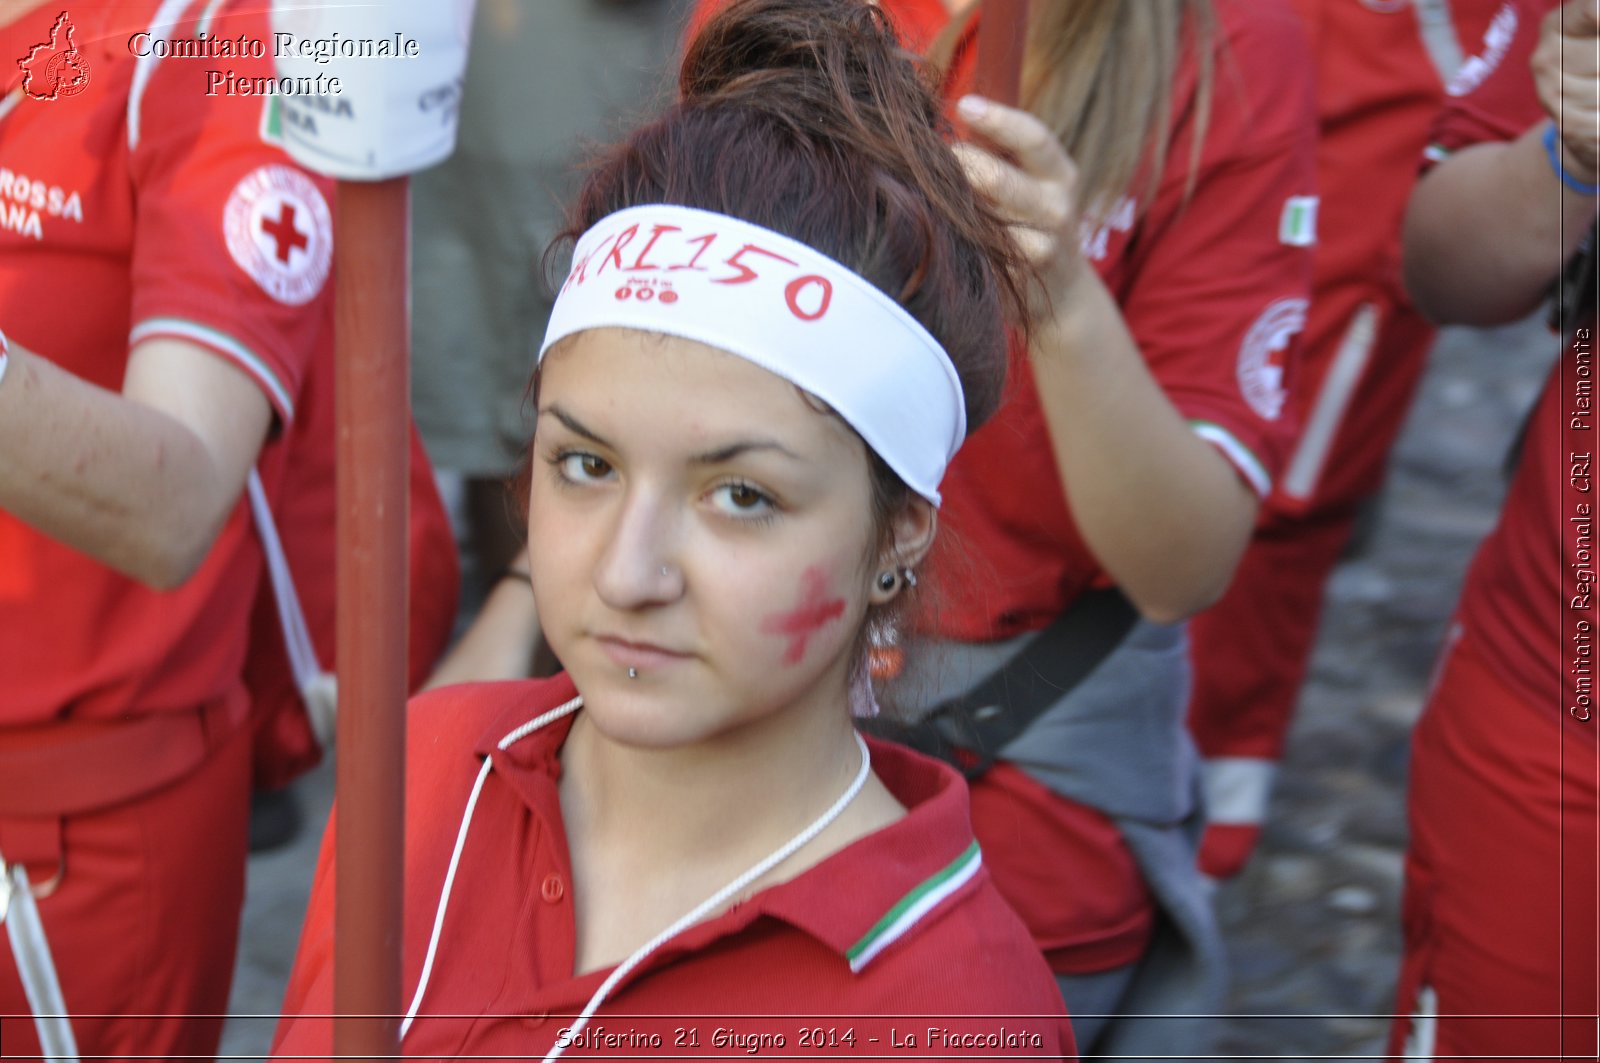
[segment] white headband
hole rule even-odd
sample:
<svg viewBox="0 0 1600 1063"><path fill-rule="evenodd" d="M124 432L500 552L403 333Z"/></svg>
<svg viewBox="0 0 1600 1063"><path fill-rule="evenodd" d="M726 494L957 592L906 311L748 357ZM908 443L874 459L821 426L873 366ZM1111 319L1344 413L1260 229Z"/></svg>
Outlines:
<svg viewBox="0 0 1600 1063"><path fill-rule="evenodd" d="M913 491L938 505L938 483L966 434L964 396L955 368L938 342L900 306L859 275L834 260L793 239L733 217L679 206L648 205L625 209L600 220L577 241L571 269L555 301L539 356L566 336L597 327L635 328L699 341L750 361L812 393L836 411Z"/></svg>

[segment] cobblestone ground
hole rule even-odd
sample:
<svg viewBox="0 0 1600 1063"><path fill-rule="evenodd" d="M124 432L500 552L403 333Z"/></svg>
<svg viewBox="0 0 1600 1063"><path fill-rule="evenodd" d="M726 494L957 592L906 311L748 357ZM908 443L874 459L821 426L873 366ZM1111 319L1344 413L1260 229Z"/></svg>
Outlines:
<svg viewBox="0 0 1600 1063"><path fill-rule="evenodd" d="M1506 448L1556 349L1543 329L1532 323L1499 330L1447 333L1436 350L1424 389L1399 447L1390 489L1366 551L1336 571L1322 634L1261 849L1243 877L1221 889L1217 899L1233 953L1235 988L1215 1058L1356 1059L1381 1056L1398 957L1398 912L1405 828L1403 794L1409 734L1469 553L1494 520L1503 486L1500 470ZM265 1051L292 955L333 781L325 769L299 784L312 824L292 848L251 860L248 904L223 1058L255 1058Z"/></svg>

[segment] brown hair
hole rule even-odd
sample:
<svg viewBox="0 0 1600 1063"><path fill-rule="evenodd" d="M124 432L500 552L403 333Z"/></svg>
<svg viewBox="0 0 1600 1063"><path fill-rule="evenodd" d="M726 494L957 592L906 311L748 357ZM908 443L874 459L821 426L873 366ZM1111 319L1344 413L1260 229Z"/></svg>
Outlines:
<svg viewBox="0 0 1600 1063"><path fill-rule="evenodd" d="M1184 49L1193 55L1196 83L1184 118L1195 122L1190 162L1191 181L1208 125L1215 61L1216 19L1211 0L1037 0L1031 5L1021 93L1022 105L1053 129L1078 168L1078 195L1088 217L1103 214L1142 177L1141 207L1153 201L1175 125L1174 83ZM947 69L976 11L976 6L963 18L955 20L930 46L930 62Z"/></svg>
<svg viewBox="0 0 1600 1063"><path fill-rule="evenodd" d="M609 213L644 203L678 204L738 217L806 243L858 273L900 304L942 344L962 379L969 431L984 422L998 407L1006 370L1006 324L1023 326L1024 276L1003 225L985 200L975 194L948 144L950 132L932 87L898 43L883 14L864 0L737 0L710 18L688 46L678 78L678 98L662 116L597 158L556 243L564 247Z"/></svg>

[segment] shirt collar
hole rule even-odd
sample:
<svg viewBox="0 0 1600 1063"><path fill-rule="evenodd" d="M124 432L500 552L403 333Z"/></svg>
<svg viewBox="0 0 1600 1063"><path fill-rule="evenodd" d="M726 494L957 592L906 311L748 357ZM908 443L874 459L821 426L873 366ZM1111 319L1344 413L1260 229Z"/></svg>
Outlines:
<svg viewBox="0 0 1600 1063"><path fill-rule="evenodd" d="M846 958L858 973L890 945L914 932L923 919L965 888L981 870L981 855L972 832L965 786L953 769L900 746L869 739L873 771L908 812L903 818L833 854L798 877L773 887L752 899L750 903L804 931Z"/></svg>
<svg viewBox="0 0 1600 1063"><path fill-rule="evenodd" d="M661 959L738 930L763 915L788 923L843 957L856 973L864 969L889 945L915 932L921 922L976 879L983 861L972 832L966 787L950 767L897 745L868 738L873 771L908 812L901 819L841 849L794 878L764 889L715 918L687 931L659 953ZM524 703L498 716L476 744L476 754L493 758L494 776L511 787L536 814L560 774L559 752L576 714L563 715L500 750L500 742L539 714ZM563 674L542 687L538 705L556 707L577 696L570 678Z"/></svg>

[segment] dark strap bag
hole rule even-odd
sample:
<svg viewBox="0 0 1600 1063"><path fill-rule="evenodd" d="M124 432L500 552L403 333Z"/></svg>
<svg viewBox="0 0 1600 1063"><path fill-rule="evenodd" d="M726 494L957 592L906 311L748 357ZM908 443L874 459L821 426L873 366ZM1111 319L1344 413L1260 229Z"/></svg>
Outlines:
<svg viewBox="0 0 1600 1063"><path fill-rule="evenodd" d="M868 735L900 743L953 765L971 780L986 772L1004 748L1086 677L1120 645L1139 618L1136 609L1118 589L1087 591L1002 667L965 693L938 704L913 723L884 716L856 721L859 729Z"/></svg>

